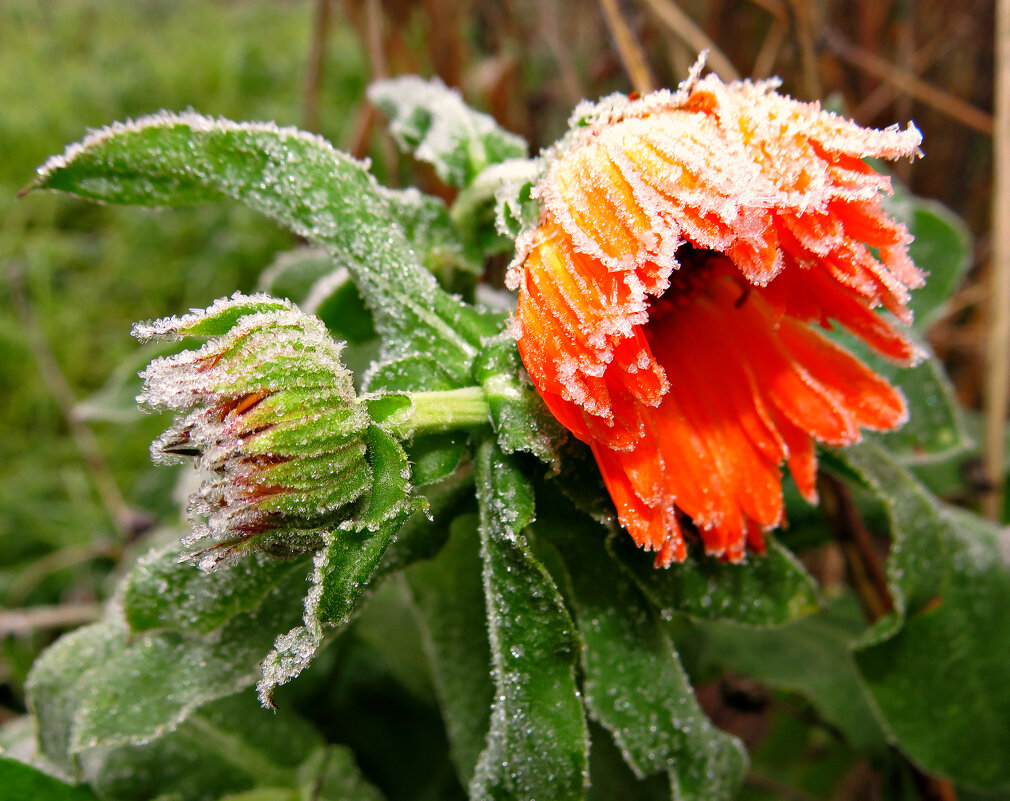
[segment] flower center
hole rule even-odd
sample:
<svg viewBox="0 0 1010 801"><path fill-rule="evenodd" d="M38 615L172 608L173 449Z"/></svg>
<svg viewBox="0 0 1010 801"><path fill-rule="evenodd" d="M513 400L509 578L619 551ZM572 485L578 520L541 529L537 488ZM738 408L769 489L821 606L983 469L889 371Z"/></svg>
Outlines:
<svg viewBox="0 0 1010 801"><path fill-rule="evenodd" d="M661 320L677 310L688 307L711 283L718 273L722 272L725 257L714 251L697 249L686 243L677 251L677 257L681 267L671 275L669 285L662 295L652 301L649 308L650 323Z"/></svg>

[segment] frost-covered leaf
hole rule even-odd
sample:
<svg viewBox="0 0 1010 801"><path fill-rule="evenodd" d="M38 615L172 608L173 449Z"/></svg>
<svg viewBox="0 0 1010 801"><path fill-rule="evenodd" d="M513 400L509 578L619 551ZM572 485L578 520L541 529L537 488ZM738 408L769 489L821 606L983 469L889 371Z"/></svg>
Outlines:
<svg viewBox="0 0 1010 801"><path fill-rule="evenodd" d="M96 747L145 742L174 730L194 709L251 685L258 675L258 665L278 632L290 627L297 617L304 586L303 576L294 573L271 590L256 610L236 614L211 634L167 630L131 636L125 625L115 618L83 628L58 640L35 662L27 684L30 707L38 722L41 752L61 769L73 774L76 754Z"/></svg>
<svg viewBox="0 0 1010 801"><path fill-rule="evenodd" d="M546 407L522 368L514 339L506 334L485 341L484 348L474 364L473 377L484 389L485 398L490 408L499 446L507 453L523 451L533 454L556 470L560 467L558 449L567 437L566 431Z"/></svg>
<svg viewBox="0 0 1010 801"><path fill-rule="evenodd" d="M725 619L753 626L772 626L782 624L819 610L819 599L816 584L794 555L772 538L768 538L768 549L765 555L749 554L745 564L732 564L697 553L690 553L684 563L674 564L664 570L656 570L652 557L638 549L623 531L610 539L609 547L617 562L628 571L651 602L667 616L680 612L699 619Z"/></svg>
<svg viewBox="0 0 1010 801"><path fill-rule="evenodd" d="M259 788L299 788L303 763L324 748L322 738L310 725L289 710L268 712L260 708L251 692L228 697L203 706L171 733L146 744L94 749L82 755L83 775L103 797L118 800L176 797L189 801L206 801Z"/></svg>
<svg viewBox="0 0 1010 801"><path fill-rule="evenodd" d="M851 650L860 628L861 618L851 625L843 608L836 604L826 614L814 615L771 629L745 628L729 622L712 621L699 625L703 639L703 657L721 668L750 677L769 686L798 693L807 699L826 723L838 728L853 748L866 753L880 754L887 748L883 732L873 712Z"/></svg>
<svg viewBox="0 0 1010 801"><path fill-rule="evenodd" d="M478 448L476 485L480 515L481 553L495 695L487 741L470 784L470 798L521 799L544 801L581 798L587 776L588 734L575 679L575 664L578 654L577 635L552 577L533 555L522 532L533 516L533 493L514 458L503 454L494 442L486 439Z"/></svg>
<svg viewBox="0 0 1010 801"><path fill-rule="evenodd" d="M263 662L262 673L257 689L262 703L271 707L274 688L290 681L302 672L313 659L328 633L345 625L357 608L398 529L413 514L426 508L426 500L412 496L406 455L399 443L379 427L373 424L365 435L374 478L364 511L352 522L339 529L324 533L324 545L315 555L310 589L305 599L303 624L278 637L274 649Z"/></svg>
<svg viewBox="0 0 1010 801"><path fill-rule="evenodd" d="M942 364L924 343L919 343L925 358L912 368L899 367L884 360L865 350L857 350L859 355L876 371L902 390L908 404L909 420L901 427L893 431L870 435L880 441L889 452L906 464L922 464L943 460L970 447L973 441L966 429L964 418L953 389Z"/></svg>
<svg viewBox="0 0 1010 801"><path fill-rule="evenodd" d="M390 131L400 147L433 166L441 179L451 185L461 187L470 183L484 168L511 158L524 158L528 147L522 138L500 128L491 116L473 110L465 104L457 91L447 87L438 79L425 80L415 76L404 76L374 83L368 89L368 97L389 119Z"/></svg>
<svg viewBox="0 0 1010 801"><path fill-rule="evenodd" d="M494 690L489 677L491 662L482 581L477 517L468 514L453 521L448 542L434 558L416 563L404 572L416 610L429 659L457 773L464 787L470 782L487 733Z"/></svg>
<svg viewBox="0 0 1010 801"><path fill-rule="evenodd" d="M71 752L77 713L89 690L88 678L92 672L122 655L127 646L127 632L125 626L115 621L103 621L76 630L60 638L36 659L26 684L27 705L36 721L40 753L67 775L76 775L76 760Z"/></svg>
<svg viewBox="0 0 1010 801"><path fill-rule="evenodd" d="M178 544L171 544L151 551L140 558L127 576L122 589L123 612L133 632L162 628L207 633L226 622L237 614L254 609L275 586L294 570L304 569L304 560L282 559L263 554L252 554L240 561L224 565L209 573L180 560Z"/></svg>
<svg viewBox="0 0 1010 801"><path fill-rule="evenodd" d="M31 766L15 760L0 753L0 785L4 797L14 801L97 801L97 797L87 786L73 786L46 774Z"/></svg>
<svg viewBox="0 0 1010 801"><path fill-rule="evenodd" d="M629 765L639 778L666 771L678 801L728 801L734 797L747 768L747 756L740 741L714 727L699 706L664 624L633 582L609 559L603 538L594 525L573 513L564 516L563 508L554 507L552 515L534 527L555 544L567 569L569 595L584 646L582 650L583 684L587 708L594 719L612 734Z"/></svg>
<svg viewBox="0 0 1010 801"><path fill-rule="evenodd" d="M924 770L982 788L1010 788L1010 763L1006 759L1006 743L1010 742L1010 694L1005 689L1010 639L1010 574L1008 533L967 512L940 504L882 446L868 442L838 452L841 457L883 501L890 519L893 541L887 571L896 611L882 619L864 637L855 658L891 739Z"/></svg>
<svg viewBox="0 0 1010 801"><path fill-rule="evenodd" d="M972 247L971 235L963 220L949 209L938 202L897 191L885 204L889 212L906 225L914 238L909 247L909 254L916 265L928 273L928 279L924 287L914 292L910 306L915 314L915 328L923 332L944 312L948 300L962 281L970 263Z"/></svg>
<svg viewBox="0 0 1010 801"><path fill-rule="evenodd" d="M97 131L40 168L35 188L59 190L110 203L164 206L233 198L269 216L329 252L339 265L346 266L375 315L375 323L391 352L409 348L432 354L451 375L464 379L483 330L476 312L440 289L432 275L422 265L398 217L401 195L379 186L363 164L339 152L320 137L270 124L239 124L192 114L174 115L165 113Z"/></svg>
<svg viewBox="0 0 1010 801"><path fill-rule="evenodd" d="M80 702L74 712L70 752L77 752L100 746L145 742L175 729L195 708L254 684L259 674L259 664L279 632L291 627L298 618L298 607L305 590L304 577L296 572L272 589L255 611L240 613L209 635L171 631L146 632L130 637L126 647L82 675ZM72 675L77 667L64 665L64 669Z"/></svg>

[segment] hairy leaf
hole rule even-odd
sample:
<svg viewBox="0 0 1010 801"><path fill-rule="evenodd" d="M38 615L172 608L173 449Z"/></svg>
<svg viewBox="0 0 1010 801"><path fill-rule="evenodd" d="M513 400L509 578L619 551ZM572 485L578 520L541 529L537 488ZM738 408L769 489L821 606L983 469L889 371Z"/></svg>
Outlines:
<svg viewBox="0 0 1010 801"><path fill-rule="evenodd" d="M881 619L864 637L855 658L889 734L904 752L924 769L975 786L994 789L1010 787L1010 766L1005 757L1005 744L1010 741L1010 694L1004 690L1010 642L1010 575L1006 532L971 514L939 503L882 446L867 442L840 452L841 457L883 501L890 519L893 542L887 570L896 612Z"/></svg>
<svg viewBox="0 0 1010 801"><path fill-rule="evenodd" d="M928 273L928 279L924 287L914 292L910 306L915 312L915 328L923 332L945 312L947 302L962 280L970 263L972 246L970 233L961 218L938 202L897 191L886 203L889 212L907 225L913 238L909 246L909 254L916 265Z"/></svg>
<svg viewBox="0 0 1010 801"><path fill-rule="evenodd" d="M228 621L237 614L256 608L271 590L292 571L304 567L304 560L280 559L261 553L251 554L239 561L223 565L212 572L201 571L188 562L180 562L178 544L171 544L151 551L140 558L125 579L123 590L123 612L134 633L159 628L207 633Z"/></svg>
<svg viewBox="0 0 1010 801"><path fill-rule="evenodd" d="M374 425L367 431L366 438L374 479L365 511L345 527L325 534L325 546L315 554L310 590L306 596L303 624L277 638L274 649L264 661L262 677L257 686L262 704L271 706L274 689L299 675L314 658L327 633L345 625L356 610L397 531L407 518L426 507L425 499L412 497L406 455L399 443L378 426Z"/></svg>
<svg viewBox="0 0 1010 801"><path fill-rule="evenodd" d="M616 561L627 570L651 602L666 616L681 612L700 619L726 619L753 626L772 626L782 624L819 610L817 585L795 556L773 539L769 538L767 554L762 555L750 554L746 564L731 564L700 554L690 554L684 562L660 571L653 567L653 557L637 548L626 533L620 532L609 540L610 549Z"/></svg>
<svg viewBox="0 0 1010 801"><path fill-rule="evenodd" d="M492 117L469 108L463 101L458 92L445 86L439 79L425 80L412 75L373 83L368 90L369 99L390 119L390 131L400 147L434 166L439 177L448 184L459 187L466 186L485 168L508 159L526 157L527 146L522 138L500 128Z"/></svg>
<svg viewBox="0 0 1010 801"><path fill-rule="evenodd" d="M506 455L491 441L483 441L478 449L476 482L480 516L481 552L495 694L487 741L469 788L472 799L526 799L539 801L582 798L587 774L588 734L575 679L575 664L578 654L577 635L553 579L533 555L522 531L533 517L533 495L514 458Z"/></svg>
<svg viewBox="0 0 1010 801"><path fill-rule="evenodd" d="M44 773L33 767L0 754L0 785L3 789L4 796L14 801L97 801L97 796L87 787L71 785Z"/></svg>
<svg viewBox="0 0 1010 801"><path fill-rule="evenodd" d="M886 745L883 732L872 710L851 650L859 628L848 624L837 605L824 614L810 616L773 629L751 629L727 622L713 621L701 624L704 657L722 668L751 677L769 686L795 692L806 698L826 722L838 728L854 749L879 755L884 752Z"/></svg>
<svg viewBox="0 0 1010 801"><path fill-rule="evenodd" d="M665 627L631 579L608 559L604 539L591 523L577 516L553 514L534 528L554 542L567 569L570 597L583 643L582 658L586 704L591 715L611 733L638 778L667 771L676 798L685 801L732 800L747 768L747 756L740 741L714 727L699 706Z"/></svg>
<svg viewBox="0 0 1010 801"><path fill-rule="evenodd" d="M453 376L464 379L482 334L488 333L477 312L441 290L432 275L421 265L399 219L400 195L379 186L364 165L337 151L320 137L270 124L240 124L191 114L162 114L100 130L41 167L35 188L60 190L110 203L163 206L233 198L263 213L323 248L352 274L391 350L414 348L430 353Z"/></svg>

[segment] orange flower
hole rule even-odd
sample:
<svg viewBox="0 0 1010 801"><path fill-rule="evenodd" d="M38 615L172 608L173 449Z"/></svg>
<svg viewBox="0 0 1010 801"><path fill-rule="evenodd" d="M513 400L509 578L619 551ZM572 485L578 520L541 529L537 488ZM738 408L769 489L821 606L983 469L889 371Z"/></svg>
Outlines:
<svg viewBox="0 0 1010 801"><path fill-rule="evenodd" d="M881 354L906 365L916 358L915 345L872 309L881 305L901 322L909 323L908 290L924 283L907 254L909 232L881 209L881 194L890 192L890 181L864 164L863 157L915 157L922 138L915 127L872 130L776 93L772 83L723 83L712 75L698 81L696 73L675 93L661 91L634 101L610 99L588 111L577 109L572 133L548 156L548 168L534 192L542 207L538 226L520 236L508 283L519 295L513 327L523 361L550 410L574 435L591 446L621 520L639 546L657 552L657 566L685 559L684 517L698 529L708 553L736 561L764 548L764 532L784 523L780 468L785 462L804 497L816 503L814 441L842 446L859 440L861 428L884 430L901 425L908 415L900 392L816 330L836 321Z"/></svg>

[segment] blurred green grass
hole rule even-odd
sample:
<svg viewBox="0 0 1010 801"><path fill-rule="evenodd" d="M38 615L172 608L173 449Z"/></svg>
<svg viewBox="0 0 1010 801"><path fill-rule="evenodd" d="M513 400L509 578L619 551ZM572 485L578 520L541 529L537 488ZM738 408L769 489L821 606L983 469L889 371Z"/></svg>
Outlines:
<svg viewBox="0 0 1010 801"><path fill-rule="evenodd" d="M98 206L42 194L16 199L17 192L31 181L35 167L96 126L165 109L187 109L238 119L272 119L287 125L299 125L313 5L305 0L222 2L193 0L4 0L0 13L0 288L0 606L46 604L105 597L102 585L112 561L87 559L16 583L26 568L48 553L63 551L72 563L73 547L116 540L116 533L31 353L26 332L12 304L6 276L19 273L41 330L78 400L99 389L116 365L138 348L129 335L130 323L202 306L237 289L252 290L258 274L277 251L291 246L290 236L243 209L214 206L159 212ZM173 471L150 466L146 445L165 422L153 417L127 424L93 423L102 452L129 505L160 518L171 514ZM330 34L320 108L322 133L339 144L363 95L366 68L353 31L336 25ZM5 641L6 680L18 683L38 643Z"/></svg>

